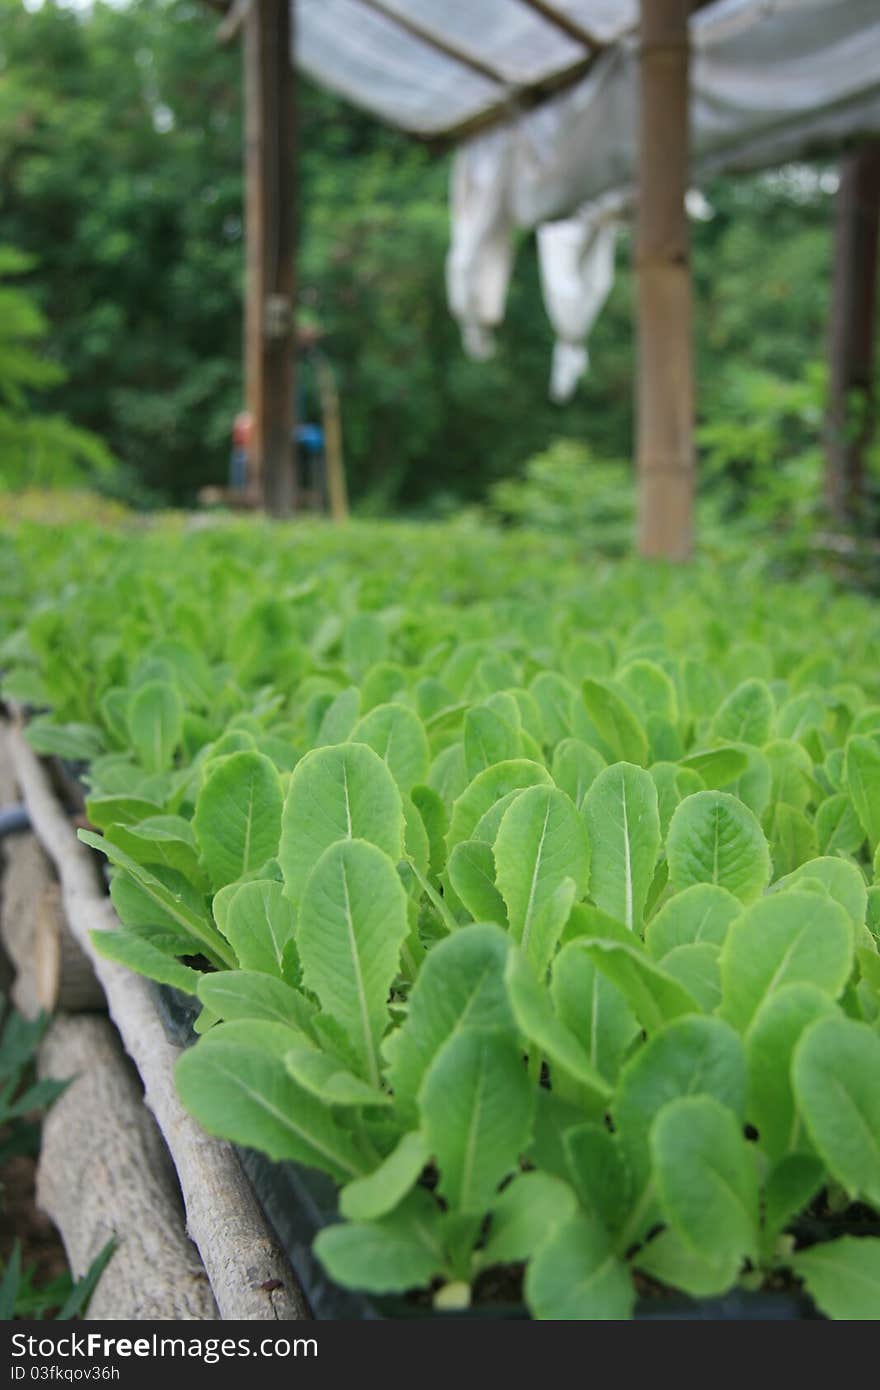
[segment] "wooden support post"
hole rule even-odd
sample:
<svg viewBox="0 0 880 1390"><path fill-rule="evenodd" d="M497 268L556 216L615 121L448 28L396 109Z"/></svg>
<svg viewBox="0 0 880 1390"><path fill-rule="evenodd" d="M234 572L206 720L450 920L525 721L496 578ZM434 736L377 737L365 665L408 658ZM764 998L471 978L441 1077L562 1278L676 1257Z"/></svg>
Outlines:
<svg viewBox="0 0 880 1390"><path fill-rule="evenodd" d="M880 230L880 142L872 142L841 160L836 219L833 286L829 332L829 375L826 423L826 502L832 515L840 524L856 520L864 489L864 454L873 434L875 413L874 364L878 238Z"/></svg>
<svg viewBox="0 0 880 1390"><path fill-rule="evenodd" d="M246 242L245 372L247 404L253 420L248 487L274 516L288 516L295 510L296 484L293 446L294 388L295 116L291 0L251 0L244 19Z"/></svg>
<svg viewBox="0 0 880 1390"><path fill-rule="evenodd" d="M639 493L638 512L638 545L641 555L679 561L688 558L692 545L695 468L693 436L694 395L692 332L692 291L689 258L689 232L685 207L689 162L689 0L641 0L639 117L637 269L638 338L637 443Z"/></svg>

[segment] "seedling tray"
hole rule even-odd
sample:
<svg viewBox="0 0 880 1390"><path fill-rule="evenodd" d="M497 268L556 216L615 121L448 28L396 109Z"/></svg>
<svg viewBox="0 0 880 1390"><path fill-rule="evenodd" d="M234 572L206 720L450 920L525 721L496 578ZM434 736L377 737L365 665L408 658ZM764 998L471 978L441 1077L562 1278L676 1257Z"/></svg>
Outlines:
<svg viewBox="0 0 880 1390"><path fill-rule="evenodd" d="M274 1163L253 1151L239 1150L240 1158L268 1221L292 1265L314 1317L321 1320L391 1319L433 1316L521 1320L530 1317L524 1305L492 1303L480 1304L462 1313L434 1312L422 1304L401 1298L367 1297L340 1288L329 1280L311 1250L311 1242L322 1228L339 1220L334 1184L325 1175L292 1163ZM639 1320L805 1320L819 1316L808 1299L784 1293L754 1293L736 1289L723 1297L703 1300L654 1298L640 1300L634 1316Z"/></svg>
<svg viewBox="0 0 880 1390"><path fill-rule="evenodd" d="M378 1320L426 1317L461 1317L506 1320L528 1319L529 1313L523 1304L485 1303L462 1312L434 1312L421 1303L400 1297L372 1297L343 1289L330 1281L312 1251L312 1242L322 1229L340 1220L335 1185L327 1175L291 1162L274 1162L253 1150L237 1148L238 1155L268 1222L292 1266L314 1318L321 1320ZM634 1312L636 1320L692 1320L739 1321L814 1320L821 1317L808 1297L786 1292L752 1292L738 1288L721 1297L698 1300L680 1297L641 1299ZM197 1001L167 985L154 987L158 1012L169 1039L180 1047L195 1043L194 1023L201 1008Z"/></svg>

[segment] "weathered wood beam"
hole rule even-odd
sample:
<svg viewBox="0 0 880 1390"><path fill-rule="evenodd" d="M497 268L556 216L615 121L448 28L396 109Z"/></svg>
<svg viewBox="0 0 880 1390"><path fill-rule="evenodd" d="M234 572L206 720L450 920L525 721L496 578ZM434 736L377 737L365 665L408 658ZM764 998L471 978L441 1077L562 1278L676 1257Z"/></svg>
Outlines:
<svg viewBox="0 0 880 1390"><path fill-rule="evenodd" d="M677 561L688 559L692 546L695 464L693 434L694 400L692 328L692 290L685 197L689 166L689 0L641 0L637 238L638 378L637 390L638 546L641 555Z"/></svg>
<svg viewBox="0 0 880 1390"><path fill-rule="evenodd" d="M871 142L841 160L834 244L834 265L829 334L828 393L825 432L826 460L826 500L831 515L840 523L856 521L864 493L865 453L873 435L875 424L875 344L878 237L880 230L880 142Z"/></svg>

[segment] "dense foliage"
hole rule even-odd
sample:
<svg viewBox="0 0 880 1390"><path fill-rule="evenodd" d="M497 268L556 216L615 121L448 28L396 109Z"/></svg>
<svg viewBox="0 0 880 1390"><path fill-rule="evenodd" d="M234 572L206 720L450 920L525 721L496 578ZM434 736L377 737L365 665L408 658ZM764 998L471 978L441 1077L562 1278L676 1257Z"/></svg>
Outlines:
<svg viewBox="0 0 880 1390"><path fill-rule="evenodd" d="M30 267L29 259L11 248L0 246L0 459L0 490L17 490L27 486L68 488L87 481L109 480L114 462L98 438L75 427L62 417L40 412L34 398L64 377L62 368L40 355L39 348L47 333L47 323L30 296L17 281Z"/></svg>
<svg viewBox="0 0 880 1390"><path fill-rule="evenodd" d="M126 495L186 501L201 484L225 480L231 420L240 405L241 177L240 54L216 44L214 16L197 0L135 0L123 8L99 3L89 12L48 3L33 13L18 0L0 0L0 241L22 248L37 261L30 278L51 329L50 353L68 375L52 392L52 408L96 432L128 469ZM542 308L532 239L521 245L497 358L483 366L466 361L444 299L449 156L406 139L303 82L300 93L300 301L302 314L320 324L339 375L351 492L362 506L442 506L444 499L481 499L492 482L515 474L555 436L586 442L597 459L630 458L633 366L628 242L621 244L618 283L591 339L592 372L569 407L554 407L546 396L552 334ZM815 505L818 425L810 364L822 358L830 260L831 186L808 169L777 177L713 183L706 191L711 218L693 223L700 388L707 478L722 470L735 484L732 504L775 497L785 479L785 505ZM314 418L314 384L305 372L303 409Z"/></svg>
<svg viewBox="0 0 880 1390"><path fill-rule="evenodd" d="M216 527L123 533L21 529L3 547L19 624L4 640L5 693L44 710L28 726L33 747L81 763L89 789L87 841L107 857L121 930L95 935L101 952L201 1000L200 1038L177 1065L181 1097L209 1131L331 1175L340 1189L341 1220L317 1238L319 1260L337 1282L379 1294L429 1288L439 1306L463 1306L486 1270L509 1269L535 1317L618 1318L632 1314L638 1289L677 1289L697 1296L798 1279L830 1317L880 1318L880 1239L839 1230L880 1213L880 685L877 611L821 582L773 585L759 567L700 566L689 571L584 563L565 542L524 532L512 539L479 527Z"/></svg>

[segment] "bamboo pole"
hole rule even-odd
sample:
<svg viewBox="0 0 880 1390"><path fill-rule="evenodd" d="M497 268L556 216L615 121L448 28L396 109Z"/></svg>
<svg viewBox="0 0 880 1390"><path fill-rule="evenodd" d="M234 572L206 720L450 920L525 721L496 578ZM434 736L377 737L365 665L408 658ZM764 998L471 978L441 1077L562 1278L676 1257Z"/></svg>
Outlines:
<svg viewBox="0 0 880 1390"><path fill-rule="evenodd" d="M638 547L641 555L679 561L689 558L692 546L695 469L693 437L694 396L692 330L692 292L685 197L689 162L689 0L641 0L637 263L638 350L638 382L637 387Z"/></svg>
<svg viewBox="0 0 880 1390"><path fill-rule="evenodd" d="M874 371L878 237L880 230L880 142L872 142L841 160L836 213L833 286L829 332L829 377L825 435L826 455L826 502L833 518L842 524L856 520L864 491L864 454L873 434L875 419Z"/></svg>
<svg viewBox="0 0 880 1390"><path fill-rule="evenodd" d="M294 408L294 276L295 80L292 64L292 0L252 0L243 17L244 45L246 240L245 370L247 406L253 420L249 460L248 490L261 499L269 514L284 517L295 511L296 479L293 446Z"/></svg>
<svg viewBox="0 0 880 1390"><path fill-rule="evenodd" d="M348 500L343 451L341 417L338 391L334 374L329 361L322 353L315 351L314 358L321 407L328 496L331 516L336 523L348 521Z"/></svg>

